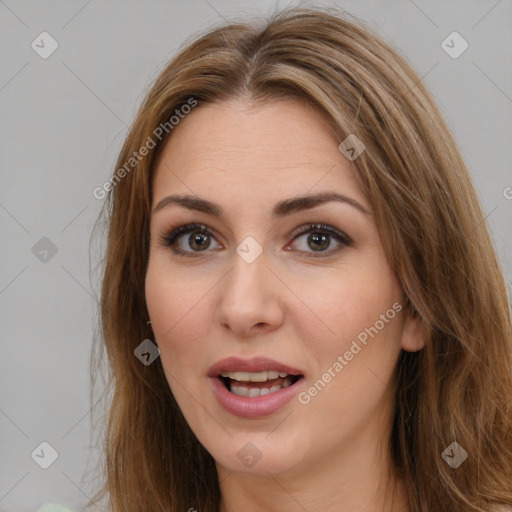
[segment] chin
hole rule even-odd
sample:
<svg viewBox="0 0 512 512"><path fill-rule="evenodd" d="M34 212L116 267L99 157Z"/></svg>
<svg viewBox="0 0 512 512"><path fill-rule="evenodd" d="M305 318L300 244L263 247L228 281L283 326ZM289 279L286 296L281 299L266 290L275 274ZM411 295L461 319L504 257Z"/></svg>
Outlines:
<svg viewBox="0 0 512 512"><path fill-rule="evenodd" d="M298 470L304 463L309 444L299 432L291 432L285 428L285 424L290 428L290 423L286 420L277 429L283 428L281 432L243 433L234 434L232 438L227 438L224 446L212 440L204 445L214 458L217 464L231 472L242 473L249 475L268 477L268 473L275 476L292 474Z"/></svg>

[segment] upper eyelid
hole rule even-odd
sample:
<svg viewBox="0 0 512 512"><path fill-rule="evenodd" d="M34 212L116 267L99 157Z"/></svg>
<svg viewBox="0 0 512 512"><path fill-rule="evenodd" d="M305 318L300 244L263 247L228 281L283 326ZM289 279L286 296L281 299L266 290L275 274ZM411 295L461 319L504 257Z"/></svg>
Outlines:
<svg viewBox="0 0 512 512"><path fill-rule="evenodd" d="M178 236L191 232L195 230L199 231L203 231L210 235L215 236L218 231L203 223L199 222L191 222L189 223L180 223L175 226L164 230L163 236L167 237L175 233L179 230L181 231ZM329 229L334 231L345 238L350 239L350 237L340 229L333 226L326 222L305 222L292 230L289 236L296 236L307 233L308 231L316 229L323 230Z"/></svg>

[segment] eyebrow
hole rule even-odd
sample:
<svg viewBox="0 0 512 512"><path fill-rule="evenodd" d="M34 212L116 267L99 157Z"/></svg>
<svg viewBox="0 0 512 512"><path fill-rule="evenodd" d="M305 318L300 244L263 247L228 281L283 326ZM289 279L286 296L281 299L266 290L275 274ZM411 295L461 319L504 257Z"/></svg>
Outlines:
<svg viewBox="0 0 512 512"><path fill-rule="evenodd" d="M335 201L350 205L364 214L369 216L372 214L357 201L351 198L336 192L321 192L316 194L299 196L280 201L273 207L272 214L272 218L281 218L299 211L311 209L319 205L329 202ZM177 204L189 209L199 211L222 219L226 218L224 212L221 206L215 203L196 196L175 194L162 198L153 209L153 214L173 204Z"/></svg>

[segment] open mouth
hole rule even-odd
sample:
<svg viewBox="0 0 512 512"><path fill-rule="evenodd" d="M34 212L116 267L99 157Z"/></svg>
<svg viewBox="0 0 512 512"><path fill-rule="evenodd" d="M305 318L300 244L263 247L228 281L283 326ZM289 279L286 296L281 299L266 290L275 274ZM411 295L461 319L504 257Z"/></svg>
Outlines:
<svg viewBox="0 0 512 512"><path fill-rule="evenodd" d="M290 386L297 382L304 375L291 375L283 372L273 371L263 371L261 372L223 372L218 377L228 391L236 395L246 397L255 397L267 395L273 393Z"/></svg>

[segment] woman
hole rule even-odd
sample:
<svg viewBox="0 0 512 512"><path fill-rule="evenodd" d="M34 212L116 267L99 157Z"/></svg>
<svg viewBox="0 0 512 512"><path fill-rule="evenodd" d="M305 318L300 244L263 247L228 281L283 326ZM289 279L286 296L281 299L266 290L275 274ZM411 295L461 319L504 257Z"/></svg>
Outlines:
<svg viewBox="0 0 512 512"><path fill-rule="evenodd" d="M103 336L111 367L114 392L108 420L105 489L113 510L209 511L258 510L450 512L504 510L512 504L512 354L511 317L504 281L469 174L446 124L420 78L395 51L362 26L323 9L291 9L274 16L264 28L240 23L214 29L182 50L160 74L141 107L123 147L108 189L109 234L101 306Z"/></svg>

